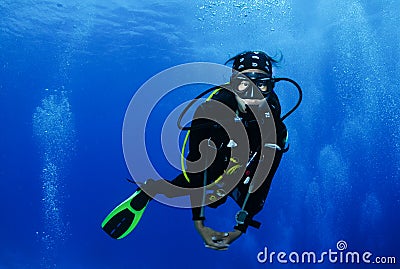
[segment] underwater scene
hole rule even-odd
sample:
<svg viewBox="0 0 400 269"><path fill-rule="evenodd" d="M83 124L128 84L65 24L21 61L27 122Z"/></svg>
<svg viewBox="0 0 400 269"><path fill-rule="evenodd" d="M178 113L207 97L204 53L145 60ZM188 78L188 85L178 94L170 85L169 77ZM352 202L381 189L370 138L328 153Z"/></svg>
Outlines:
<svg viewBox="0 0 400 269"><path fill-rule="evenodd" d="M0 269L51 268L72 269L134 269L309 268L400 268L400 81L400 2L395 0L368 1L364 0L195 0L191 1L83 0L0 0L0 168ZM246 64L256 67L260 50L280 62L258 66L270 75L261 80L257 77L257 87L273 84L284 115L296 105L302 92L301 104L284 120L288 133L286 148L261 210L253 219L262 224L258 229L250 226L244 233L235 229L241 222L241 208L230 197L217 208L201 207L206 216L205 225L223 233L197 227L202 220L193 220L188 196L169 198L159 194L150 202L141 200L143 192L134 192L149 179L173 179L181 173L186 174L184 159L187 154L187 130L180 130L176 123L188 104L211 86L233 83L232 62L225 63L240 53L251 52L251 58L235 57L233 64L237 70ZM211 97L209 93L190 108L182 120L182 126L189 125L195 109ZM267 144L277 152L281 149L278 144ZM232 139L229 144L233 148L237 146ZM250 159L243 169L253 164Z"/></svg>

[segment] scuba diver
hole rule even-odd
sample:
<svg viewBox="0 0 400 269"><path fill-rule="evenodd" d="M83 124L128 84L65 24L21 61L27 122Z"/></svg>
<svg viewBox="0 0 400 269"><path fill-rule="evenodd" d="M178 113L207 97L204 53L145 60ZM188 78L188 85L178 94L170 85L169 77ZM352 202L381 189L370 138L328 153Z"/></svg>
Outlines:
<svg viewBox="0 0 400 269"><path fill-rule="evenodd" d="M105 219L102 224L103 230L113 238L120 239L129 234L137 225L150 200L157 194L163 194L168 197L174 197L186 195L190 196L194 226L208 248L224 251L250 227L259 228L261 223L253 219L263 208L274 176L284 154L288 149L287 141L288 133L283 120L296 110L302 99L301 87L294 81L288 78L273 78L272 67L280 61L261 51L247 51L230 58L225 64L232 63L232 73L229 83L211 88L198 96L184 109L178 121L178 128L188 131L183 148L185 148L187 140L189 150L182 173L170 182L185 191L176 192L163 187L166 181L149 179L136 190L134 194L114 209ZM236 224L231 232L219 232L205 225L205 206L216 208L225 202L229 196L241 207L235 216ZM286 81L293 84L299 92L299 99L295 106L281 117L281 106L277 95L274 91L275 82ZM209 97L196 109L190 126L181 126L182 117L197 100L210 93Z"/></svg>

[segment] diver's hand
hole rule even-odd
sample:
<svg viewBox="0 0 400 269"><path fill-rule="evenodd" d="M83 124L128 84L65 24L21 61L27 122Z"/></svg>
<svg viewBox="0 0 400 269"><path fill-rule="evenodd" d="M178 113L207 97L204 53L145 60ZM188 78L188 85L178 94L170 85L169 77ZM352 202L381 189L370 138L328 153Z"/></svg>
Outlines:
<svg viewBox="0 0 400 269"><path fill-rule="evenodd" d="M236 100L238 104L239 111L243 113L247 113L246 108L246 104L245 100L241 98L237 95L235 95Z"/></svg>
<svg viewBox="0 0 400 269"><path fill-rule="evenodd" d="M206 247L217 250L226 250L229 246L229 244L225 243L225 239L230 235L227 233L219 232L205 226L204 225L202 220L195 220L194 223L196 229L200 235L203 239Z"/></svg>
<svg viewBox="0 0 400 269"><path fill-rule="evenodd" d="M242 232L238 230L236 230L236 229L228 233L228 236L224 238L224 243L228 245L229 245L239 238L242 234Z"/></svg>

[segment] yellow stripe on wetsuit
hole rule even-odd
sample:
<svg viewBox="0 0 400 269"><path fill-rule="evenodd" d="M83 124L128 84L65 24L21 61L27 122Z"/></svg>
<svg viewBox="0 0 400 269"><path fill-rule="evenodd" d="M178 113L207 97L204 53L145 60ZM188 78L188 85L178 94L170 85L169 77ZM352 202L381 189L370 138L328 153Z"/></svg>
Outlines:
<svg viewBox="0 0 400 269"><path fill-rule="evenodd" d="M185 166L185 149L187 142L189 138L190 133L190 129L187 133L185 138L183 144L181 152L181 166L183 173L184 176L188 183L189 182L190 184L190 179L187 174ZM214 90L206 100L206 102L210 100L216 93L222 89L223 88L219 88L215 90Z"/></svg>

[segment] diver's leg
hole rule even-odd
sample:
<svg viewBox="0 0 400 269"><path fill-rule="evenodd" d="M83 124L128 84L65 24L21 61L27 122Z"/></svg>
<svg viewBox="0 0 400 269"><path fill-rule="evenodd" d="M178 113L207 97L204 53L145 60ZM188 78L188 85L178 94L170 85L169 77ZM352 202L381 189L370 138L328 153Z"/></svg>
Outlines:
<svg viewBox="0 0 400 269"><path fill-rule="evenodd" d="M189 195L189 189L193 188L202 187L201 181L197 179L198 175L191 175L191 182L188 182L183 174L179 174L177 177L170 181L164 180L165 179L157 180L149 179L142 185L138 189L144 190L144 191L149 197L153 197L158 194L162 194L169 198L171 198Z"/></svg>

